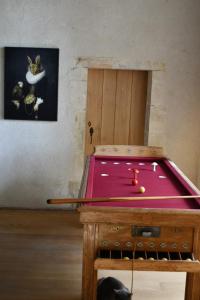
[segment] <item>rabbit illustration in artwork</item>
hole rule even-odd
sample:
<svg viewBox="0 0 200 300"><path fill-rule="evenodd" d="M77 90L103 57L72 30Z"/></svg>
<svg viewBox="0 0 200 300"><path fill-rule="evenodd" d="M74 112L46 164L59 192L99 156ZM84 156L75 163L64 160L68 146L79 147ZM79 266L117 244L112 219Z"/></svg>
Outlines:
<svg viewBox="0 0 200 300"><path fill-rule="evenodd" d="M37 98L36 102L33 108L35 112L38 111L40 104L42 104L44 102L42 98L38 97Z"/></svg>
<svg viewBox="0 0 200 300"><path fill-rule="evenodd" d="M41 63L41 60L40 55L36 55L34 63L32 60L29 56L27 56L28 62L28 70L26 74L26 79L29 84L33 85L39 82L45 75L45 71Z"/></svg>
<svg viewBox="0 0 200 300"><path fill-rule="evenodd" d="M122 282L117 279L113 277L106 277L108 278L103 278L99 279L97 287L97 300L131 300L131 297L132 295L128 289L129 288L126 288Z"/></svg>
<svg viewBox="0 0 200 300"><path fill-rule="evenodd" d="M19 102L22 98L23 100L24 95L23 94L23 89L24 83L22 81L18 81L16 85L14 87L12 91L12 98L18 100Z"/></svg>
<svg viewBox="0 0 200 300"><path fill-rule="evenodd" d="M31 86L28 94L25 96L24 101L25 104L28 105L32 104L36 102L35 90L35 86Z"/></svg>
<svg viewBox="0 0 200 300"><path fill-rule="evenodd" d="M32 59L28 56L27 55L28 63L28 70L34 75L35 75L43 71L43 66L42 68L41 62L40 55L37 55L35 59L35 62L32 62Z"/></svg>
<svg viewBox="0 0 200 300"><path fill-rule="evenodd" d="M12 90L12 100L11 100L12 102L15 106L17 110L20 108L21 102L22 101L24 97L24 93L23 89L24 83L22 81L18 81L17 83Z"/></svg>

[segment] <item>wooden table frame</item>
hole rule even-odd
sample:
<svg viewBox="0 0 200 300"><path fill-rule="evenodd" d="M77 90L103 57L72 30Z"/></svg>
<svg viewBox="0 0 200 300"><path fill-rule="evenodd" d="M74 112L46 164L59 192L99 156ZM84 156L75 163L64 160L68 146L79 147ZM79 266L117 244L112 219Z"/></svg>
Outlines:
<svg viewBox="0 0 200 300"><path fill-rule="evenodd" d="M97 269L132 270L132 261L118 260L111 259L106 261L97 258L98 240L101 224L119 225L122 224L144 226L173 226L177 228L187 227L191 227L194 233L192 249L196 260L192 262L188 262L156 261L158 262L149 261L133 262L133 270L160 271L182 271L187 272L185 294L185 300L200 300L200 215L200 211L192 210L154 209L144 209L108 207L102 207L82 206L79 208L80 216L80 222L84 224L83 245L83 264L82 287L82 300L96 300L97 276ZM96 150L96 155L114 155L146 156L163 157L163 153L162 148L155 147L135 146L98 146ZM82 190L80 195L84 195L85 184L82 184ZM83 179L86 180L86 172Z"/></svg>

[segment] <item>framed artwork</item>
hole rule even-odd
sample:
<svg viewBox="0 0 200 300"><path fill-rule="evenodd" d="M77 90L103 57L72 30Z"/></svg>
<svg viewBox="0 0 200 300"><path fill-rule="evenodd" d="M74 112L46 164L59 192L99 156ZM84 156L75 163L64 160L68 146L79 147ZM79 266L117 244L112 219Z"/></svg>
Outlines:
<svg viewBox="0 0 200 300"><path fill-rule="evenodd" d="M58 101L58 79L59 57L59 49L53 48L36 48L14 47L5 47L5 67L4 90L4 118L7 119L24 120L47 121L57 121Z"/></svg>

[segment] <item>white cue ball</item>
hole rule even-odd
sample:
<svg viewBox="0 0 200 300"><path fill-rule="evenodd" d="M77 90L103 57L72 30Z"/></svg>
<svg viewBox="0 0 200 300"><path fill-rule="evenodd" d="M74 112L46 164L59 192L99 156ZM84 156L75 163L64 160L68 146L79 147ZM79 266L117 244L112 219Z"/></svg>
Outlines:
<svg viewBox="0 0 200 300"><path fill-rule="evenodd" d="M140 193L144 193L145 191L145 187L144 186L140 186L139 191Z"/></svg>

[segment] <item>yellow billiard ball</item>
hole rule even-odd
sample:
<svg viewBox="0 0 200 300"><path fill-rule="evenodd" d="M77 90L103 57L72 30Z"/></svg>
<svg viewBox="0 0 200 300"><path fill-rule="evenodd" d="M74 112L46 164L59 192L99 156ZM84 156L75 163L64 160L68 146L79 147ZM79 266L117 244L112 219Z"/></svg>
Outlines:
<svg viewBox="0 0 200 300"><path fill-rule="evenodd" d="M144 186L140 186L139 191L140 193L144 193L145 191L145 187Z"/></svg>

